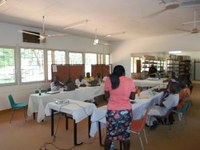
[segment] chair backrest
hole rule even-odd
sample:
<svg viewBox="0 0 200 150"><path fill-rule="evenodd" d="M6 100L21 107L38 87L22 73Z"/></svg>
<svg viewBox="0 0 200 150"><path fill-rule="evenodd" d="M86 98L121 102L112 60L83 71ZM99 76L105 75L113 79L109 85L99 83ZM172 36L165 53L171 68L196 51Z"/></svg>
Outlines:
<svg viewBox="0 0 200 150"><path fill-rule="evenodd" d="M181 112L183 113L186 112L188 108L191 103L191 100L187 100L180 111Z"/></svg>
<svg viewBox="0 0 200 150"><path fill-rule="evenodd" d="M148 114L148 113L150 109L148 108L147 107L145 114L141 119L135 120L132 121L131 130L135 131L136 132L141 132L144 128Z"/></svg>
<svg viewBox="0 0 200 150"><path fill-rule="evenodd" d="M12 109L13 108L14 108L16 104L14 101L14 100L11 94L8 96L8 98Z"/></svg>

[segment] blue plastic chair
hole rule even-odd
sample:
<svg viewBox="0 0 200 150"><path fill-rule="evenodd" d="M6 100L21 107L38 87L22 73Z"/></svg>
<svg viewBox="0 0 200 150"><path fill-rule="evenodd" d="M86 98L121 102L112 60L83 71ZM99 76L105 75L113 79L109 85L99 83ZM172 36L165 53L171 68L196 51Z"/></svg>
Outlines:
<svg viewBox="0 0 200 150"><path fill-rule="evenodd" d="M15 103L15 102L11 94L8 96L8 97L11 107L13 111L13 112L10 119L10 124L12 120L15 113L16 108L17 109L24 108L28 106L28 104L24 102L19 103ZM24 112L25 122L26 120L26 109Z"/></svg>
<svg viewBox="0 0 200 150"><path fill-rule="evenodd" d="M180 120L181 122L181 118L182 118L184 114L187 110L191 104L193 102L191 100L187 100L183 106L182 109L178 110L174 110L172 111L178 115L179 122Z"/></svg>

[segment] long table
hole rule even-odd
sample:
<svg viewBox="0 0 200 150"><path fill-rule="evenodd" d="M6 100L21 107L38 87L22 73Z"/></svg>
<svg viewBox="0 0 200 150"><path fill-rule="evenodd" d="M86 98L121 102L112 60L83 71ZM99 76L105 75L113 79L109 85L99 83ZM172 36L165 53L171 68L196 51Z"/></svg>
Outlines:
<svg viewBox="0 0 200 150"><path fill-rule="evenodd" d="M40 122L45 119L45 109L46 105L50 102L53 102L59 99L61 100L68 99L73 99L78 101L82 101L94 99L94 97L105 94L104 93L104 87L102 84L101 86L85 87L81 87L76 89L72 91L62 91L58 93L54 94L52 94L42 93L41 95L37 94L31 94L29 98L27 114L29 116L34 115L32 114L37 113L37 122Z"/></svg>
<svg viewBox="0 0 200 150"><path fill-rule="evenodd" d="M140 87L151 87L160 86L164 86L168 83L163 82L164 79L152 78L148 78L144 80L140 80L134 79L135 86Z"/></svg>
<svg viewBox="0 0 200 150"><path fill-rule="evenodd" d="M72 118L74 121L74 145L78 145L82 144L82 142L78 143L77 140L77 123L78 123L84 119L88 117L88 135L89 137L90 123L90 115L96 110L96 106L92 103L82 102L75 100L68 99L69 102L67 103L60 104L55 102L51 102L46 105L45 112L46 115L49 116L51 115L51 134L53 137L54 133L54 112L57 112L64 113L66 117L66 129L68 129L68 117Z"/></svg>
<svg viewBox="0 0 200 150"><path fill-rule="evenodd" d="M136 120L141 118L145 112L147 107L151 106L150 105L154 106L153 105L160 103L161 98L163 94L163 92L157 93L152 93L152 91L151 90L147 90L143 92L141 92L141 97L136 97L136 99L132 101L136 102L133 104L132 105L133 116L133 120ZM94 111L91 117L91 123L90 136L94 137L97 131L99 131L99 142L101 146L102 144L101 133L101 129L106 127L106 117L105 117L107 110L107 105L100 107Z"/></svg>

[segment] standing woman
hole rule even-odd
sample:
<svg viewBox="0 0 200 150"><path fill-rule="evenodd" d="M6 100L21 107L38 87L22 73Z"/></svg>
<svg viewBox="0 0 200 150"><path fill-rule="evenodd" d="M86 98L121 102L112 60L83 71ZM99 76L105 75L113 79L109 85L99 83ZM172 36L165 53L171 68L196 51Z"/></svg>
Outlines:
<svg viewBox="0 0 200 150"><path fill-rule="evenodd" d="M130 101L130 99L135 99L135 86L133 80L126 77L125 76L125 70L123 66L119 65L116 65L114 69L112 74L106 79L105 86L105 95L109 100L107 107L107 115L106 113L107 127L105 143L105 150L110 150L111 143L116 140L118 140L122 142L124 150L129 150L130 148L130 129L132 118L132 107Z"/></svg>

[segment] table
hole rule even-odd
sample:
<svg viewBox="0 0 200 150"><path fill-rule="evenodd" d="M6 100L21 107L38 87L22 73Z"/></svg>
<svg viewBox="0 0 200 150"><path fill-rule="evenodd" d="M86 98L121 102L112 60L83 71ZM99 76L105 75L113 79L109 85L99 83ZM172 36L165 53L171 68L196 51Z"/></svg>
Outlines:
<svg viewBox="0 0 200 150"><path fill-rule="evenodd" d="M94 99L94 97L96 97L104 94L104 87L102 84L101 86L87 87L81 87L76 89L72 91L62 91L58 93L54 94L52 94L42 93L41 95L37 94L31 94L29 98L28 106L27 115L30 116L35 113L38 113L37 118L37 122L40 122L45 119L45 107L49 102L53 102L57 100L58 99L62 100L67 99L73 99L78 101L82 101Z"/></svg>
<svg viewBox="0 0 200 150"><path fill-rule="evenodd" d="M158 85L164 86L168 84L162 81L165 79L152 78L148 78L144 80L140 80L134 79L134 82L136 87L151 87L160 86Z"/></svg>
<svg viewBox="0 0 200 150"><path fill-rule="evenodd" d="M51 102L46 105L45 110L45 114L48 116L52 115L51 116L51 134L53 137L54 133L54 113L56 112L60 112L65 114L66 118L66 129L68 129L68 117L72 118L74 121L74 145L78 145L82 144L82 142L80 143L77 142L77 123L78 123L84 119L88 117L88 135L89 137L90 125L90 115L97 109L95 105L92 103L83 102L75 100L69 99L69 103L58 104L55 102Z"/></svg>
<svg viewBox="0 0 200 150"><path fill-rule="evenodd" d="M148 90L141 92L141 96L136 98L135 100L132 100L136 103L132 104L133 116L133 120L136 120L141 118L144 114L147 108L147 107L152 106L160 102L161 98L163 94L163 92L153 94L152 91L153 90ZM106 127L106 117L105 117L107 110L107 105L100 107L94 111L91 117L91 123L90 136L94 137L97 131L99 131L99 142L101 146L102 144L101 133L101 129L105 127Z"/></svg>

